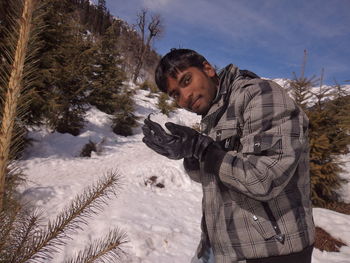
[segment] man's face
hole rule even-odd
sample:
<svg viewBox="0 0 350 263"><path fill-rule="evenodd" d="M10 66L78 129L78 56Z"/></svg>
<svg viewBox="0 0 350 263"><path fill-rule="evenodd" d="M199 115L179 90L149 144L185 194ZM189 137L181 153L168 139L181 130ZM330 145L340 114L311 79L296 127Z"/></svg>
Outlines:
<svg viewBox="0 0 350 263"><path fill-rule="evenodd" d="M208 63L204 61L204 67L202 70L198 68L194 67L190 67L182 71L177 74L176 78L169 76L167 90L169 95L174 98L177 103L180 107L196 113L200 115L206 114L209 109L214 98L215 98L217 89L216 85L212 78L216 75L214 68Z"/></svg>

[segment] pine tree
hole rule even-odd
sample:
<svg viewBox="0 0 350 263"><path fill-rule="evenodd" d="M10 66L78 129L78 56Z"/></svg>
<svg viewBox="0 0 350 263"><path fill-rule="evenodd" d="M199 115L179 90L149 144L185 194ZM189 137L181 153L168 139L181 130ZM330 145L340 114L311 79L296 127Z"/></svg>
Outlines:
<svg viewBox="0 0 350 263"><path fill-rule="evenodd" d="M333 88L333 92L331 95L335 98L329 104L329 109L334 118L336 118L339 123L342 130L349 130L350 128L350 92L348 89L336 82Z"/></svg>
<svg viewBox="0 0 350 263"><path fill-rule="evenodd" d="M98 0L97 9L97 14L95 17L95 22L94 29L95 27L95 32L99 33L100 35L104 34L106 29L110 26L110 15L106 7L106 1L104 0Z"/></svg>
<svg viewBox="0 0 350 263"><path fill-rule="evenodd" d="M326 110L320 111L316 108L307 112L310 122L309 136L310 140L310 169L312 193L312 200L315 205L323 207L327 207L327 203L338 201L338 197L336 191L341 186L341 181L338 174L342 171L334 152L332 152L332 145L329 130L333 124Z"/></svg>
<svg viewBox="0 0 350 263"><path fill-rule="evenodd" d="M293 78L289 83L289 88L293 97L295 101L301 108L305 110L307 108L307 104L309 100L312 96L312 92L311 88L316 84L316 81L315 76L309 78L305 76L305 69L307 57L307 53L305 49L304 51L304 57L300 76L298 76L294 71L293 74Z"/></svg>
<svg viewBox="0 0 350 263"><path fill-rule="evenodd" d="M118 104L117 109L112 118L112 128L113 132L119 135L126 136L132 135L133 133L132 128L137 126L137 118L134 114L134 102L132 98L132 92L130 91L125 91L120 93L119 93L116 98L117 106Z"/></svg>
<svg viewBox="0 0 350 263"><path fill-rule="evenodd" d="M90 80L92 60L94 51L92 42L89 36L83 28L77 22L72 14L74 10L68 4L69 0L50 0L44 6L41 11L43 13L42 18L45 29L40 35L40 39L43 43L38 55L39 65L39 74L33 94L33 102L30 108L30 116L29 121L33 123L43 121L47 122L52 129L61 132L68 132L74 135L78 134L83 125L83 119L86 109L87 97L87 93L90 88Z"/></svg>
<svg viewBox="0 0 350 263"><path fill-rule="evenodd" d="M88 26L88 25L91 21L93 14L92 9L93 11L93 7L91 7L90 2L89 0L81 0L79 7L82 9L81 22L84 26Z"/></svg>
<svg viewBox="0 0 350 263"><path fill-rule="evenodd" d="M342 97L335 100L331 100L323 102L321 107L315 107L307 111L310 121L310 169L312 184L312 196L314 204L319 206L326 207L339 200L339 196L336 191L344 181L339 176L343 171L342 164L339 159L340 155L345 154L349 152L348 146L350 143L350 136L349 134L350 128L343 120L349 116L350 110L348 105L350 101L347 97ZM347 110L343 112L344 108Z"/></svg>
<svg viewBox="0 0 350 263"><path fill-rule="evenodd" d="M116 97L122 90L122 83L125 79L125 73L121 70L120 65L122 62L117 45L117 36L115 32L116 28L116 24L114 24L108 28L106 32L97 43L97 51L95 54L95 61L93 67L93 73L91 77L92 81L92 91L89 95L88 99L90 104L95 106L100 110L112 115L117 109L118 105L117 104Z"/></svg>
<svg viewBox="0 0 350 263"><path fill-rule="evenodd" d="M343 118L347 115L342 111L348 109L343 101L346 98L340 94L336 101L332 101L332 94L329 94L329 88L323 86L323 79L324 71L322 71L319 88L313 88L315 85L315 77L309 78L305 77L304 73L306 62L306 51L304 51L304 58L300 78L294 72L294 78L290 83L292 94L295 100L304 110L309 118L310 124L309 130L310 152L310 170L312 193L312 200L314 205L326 207L339 200L339 196L336 191L341 185L343 181L338 177L342 171L341 163L339 161L339 155L344 153L348 150L347 146L350 142L348 133L349 129L344 128L344 122ZM312 104L310 99L313 95L317 100Z"/></svg>
<svg viewBox="0 0 350 263"><path fill-rule="evenodd" d="M310 168L312 201L314 205L324 207L330 206L335 202L339 201L339 196L336 191L344 181L339 176L342 171L342 165L339 160L339 155L343 154L348 152L347 144L350 144L349 125L346 125L350 111L348 105L349 101L348 97L339 92L338 97L332 98L333 95L329 93L329 89L322 85L323 73L322 73L320 87L311 89L315 84L314 78L308 78L303 75L306 60L304 55L304 62L301 77L297 77L294 73L294 79L289 83L295 100L305 111L309 119L310 124L309 131L310 153ZM313 105L310 101L311 96L317 97Z"/></svg>
<svg viewBox="0 0 350 263"><path fill-rule="evenodd" d="M50 101L50 111L53 115L51 121L56 130L61 133L68 132L74 135L78 135L84 124L84 119L85 113L88 108L87 101L87 92L90 88L90 84L87 76L90 72L90 61L91 55L94 50L91 44L83 40L79 34L77 36L60 48L58 51L61 56L62 61L56 64L56 72L59 77L55 84L55 88L53 90L53 96Z"/></svg>

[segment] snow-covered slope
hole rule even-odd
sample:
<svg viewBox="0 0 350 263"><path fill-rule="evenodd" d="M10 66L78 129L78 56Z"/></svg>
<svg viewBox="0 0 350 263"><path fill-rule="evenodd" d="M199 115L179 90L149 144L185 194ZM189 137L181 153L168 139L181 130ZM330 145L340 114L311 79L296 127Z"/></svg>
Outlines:
<svg viewBox="0 0 350 263"><path fill-rule="evenodd" d="M35 203L45 218L52 218L67 205L72 198L97 179L110 170L118 170L123 177L123 186L118 198L111 200L102 213L91 218L88 225L70 240L52 262L63 262L64 258L81 249L90 241L104 235L108 230L117 226L127 232L129 241L125 247L128 255L124 262L137 263L188 263L193 255L200 237L201 200L202 194L200 185L192 181L186 176L181 161L169 160L153 152L142 143L141 128L135 128L135 135L128 137L117 136L111 131L109 116L92 107L86 116L87 124L82 134L76 137L67 134L51 133L44 130L32 131L30 136L36 140L20 163L29 180L27 185L21 189L25 198ZM155 106L157 99L147 97L148 91L138 90L136 96L136 114L141 117L140 124L149 113L155 113L151 118L162 123L169 121L191 126L199 122L199 117L183 110L178 110L168 118L160 113ZM333 235L340 238L350 245L350 217L323 209L315 209L314 213L316 224L323 227ZM315 250L313 257L313 263L349 262L350 247L343 247L340 253L328 253ZM100 143L101 152L89 158L79 157L80 151L89 140ZM151 176L156 176L156 182L151 184L149 180ZM155 183L162 183L164 188L157 187Z"/></svg>

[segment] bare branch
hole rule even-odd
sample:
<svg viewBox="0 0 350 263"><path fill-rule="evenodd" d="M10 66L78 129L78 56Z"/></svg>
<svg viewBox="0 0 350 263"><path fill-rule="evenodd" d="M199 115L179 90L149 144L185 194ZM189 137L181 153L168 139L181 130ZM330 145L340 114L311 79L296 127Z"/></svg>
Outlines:
<svg viewBox="0 0 350 263"><path fill-rule="evenodd" d="M160 35L163 31L163 27L161 17L159 14L155 14L157 15L152 16L151 22L149 23L148 28L150 35L152 38Z"/></svg>

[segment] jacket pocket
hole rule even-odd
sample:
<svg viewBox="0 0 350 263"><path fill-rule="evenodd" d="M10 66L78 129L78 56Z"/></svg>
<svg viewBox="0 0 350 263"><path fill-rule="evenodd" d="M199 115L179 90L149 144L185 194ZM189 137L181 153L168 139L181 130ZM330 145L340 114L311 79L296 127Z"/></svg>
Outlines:
<svg viewBox="0 0 350 263"><path fill-rule="evenodd" d="M222 141L231 137L237 135L237 131L238 129L237 125L238 125L237 119L230 119L232 120L228 120L220 122L210 131L209 136L216 141Z"/></svg>
<svg viewBox="0 0 350 263"><path fill-rule="evenodd" d="M276 229L274 227L272 223L268 218L268 217L263 209L261 209L255 208L251 216L250 217L250 223L265 240L269 239L277 235Z"/></svg>
<svg viewBox="0 0 350 263"><path fill-rule="evenodd" d="M268 203L262 203L258 201L248 198L247 197L245 201L247 206L250 213L250 217L249 220L251 224L262 238L265 240L273 239L278 241L283 244L285 240L285 235L281 231L277 223L275 216L270 208Z"/></svg>
<svg viewBox="0 0 350 263"><path fill-rule="evenodd" d="M243 146L242 151L242 153L251 154L257 154L266 153L267 155L272 154L281 154L282 152L282 135L268 134L257 134L253 136L248 136L246 137L241 140Z"/></svg>

